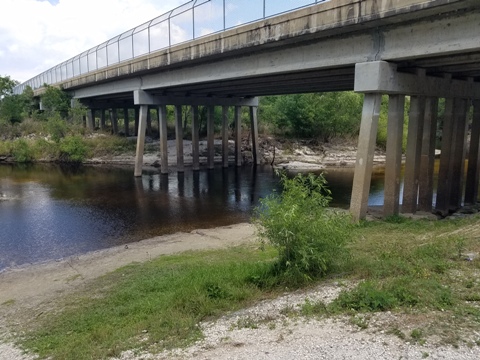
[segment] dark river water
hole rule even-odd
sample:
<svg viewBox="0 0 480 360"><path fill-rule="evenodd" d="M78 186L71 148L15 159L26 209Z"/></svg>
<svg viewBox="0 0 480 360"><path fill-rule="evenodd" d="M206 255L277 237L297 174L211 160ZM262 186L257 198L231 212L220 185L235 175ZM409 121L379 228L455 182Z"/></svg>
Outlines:
<svg viewBox="0 0 480 360"><path fill-rule="evenodd" d="M10 267L62 258L73 255L124 244L159 235L202 228L214 227L248 221L260 198L280 189L278 179L270 167L248 167L194 171L187 168L185 174L160 175L158 171L144 172L142 178L134 178L132 169L126 168L84 166L79 168L37 164L33 165L0 165L0 248L0 271ZM353 168L329 169L326 176L333 194L332 206L348 208L353 177ZM383 204L383 169L378 169L373 173L369 205Z"/></svg>

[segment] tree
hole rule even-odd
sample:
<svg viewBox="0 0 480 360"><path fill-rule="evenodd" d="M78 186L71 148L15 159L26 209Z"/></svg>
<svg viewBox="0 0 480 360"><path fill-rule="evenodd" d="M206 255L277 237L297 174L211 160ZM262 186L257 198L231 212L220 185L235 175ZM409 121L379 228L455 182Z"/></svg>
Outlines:
<svg viewBox="0 0 480 360"><path fill-rule="evenodd" d="M67 93L58 88L52 86L46 85L46 89L44 93L41 97L43 107L46 112L50 115L57 113L64 119L68 116L70 108L70 102L71 98Z"/></svg>
<svg viewBox="0 0 480 360"><path fill-rule="evenodd" d="M331 138L339 136L354 136L358 134L361 117L363 96L352 92L332 92L330 93L321 93L299 94L279 96L270 96L261 99L261 108L260 117L262 121L273 123L279 131L291 136L312 138L315 137L321 137L323 141L327 142Z"/></svg>
<svg viewBox="0 0 480 360"><path fill-rule="evenodd" d="M20 83L19 82L10 78L10 76L0 76L0 100L2 100L5 96L12 95L14 87L18 85Z"/></svg>

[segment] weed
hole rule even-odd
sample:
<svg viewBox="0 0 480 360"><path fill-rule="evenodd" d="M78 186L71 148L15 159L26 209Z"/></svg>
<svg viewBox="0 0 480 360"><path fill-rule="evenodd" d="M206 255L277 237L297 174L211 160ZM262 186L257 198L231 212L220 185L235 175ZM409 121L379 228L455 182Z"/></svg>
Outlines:
<svg viewBox="0 0 480 360"><path fill-rule="evenodd" d="M424 344L424 340L423 339L424 333L422 329L413 329L410 334L411 339L418 343L421 343L422 345L422 341Z"/></svg>
<svg viewBox="0 0 480 360"><path fill-rule="evenodd" d="M357 316L354 316L350 317L350 323L359 327L359 328L363 330L368 328L369 323L368 322L369 319L367 317Z"/></svg>
<svg viewBox="0 0 480 360"><path fill-rule="evenodd" d="M391 329L386 333L394 335L403 340L407 339L406 338L406 335L399 329L395 327Z"/></svg>
<svg viewBox="0 0 480 360"><path fill-rule="evenodd" d="M307 299L301 308L301 314L304 316L317 316L327 314L327 307L324 302L320 301L315 302L313 303L309 300Z"/></svg>

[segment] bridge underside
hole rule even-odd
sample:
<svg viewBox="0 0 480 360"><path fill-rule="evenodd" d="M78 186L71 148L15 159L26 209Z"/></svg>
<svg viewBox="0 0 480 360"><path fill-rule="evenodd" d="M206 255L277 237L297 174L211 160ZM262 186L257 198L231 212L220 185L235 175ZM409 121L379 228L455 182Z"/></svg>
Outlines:
<svg viewBox="0 0 480 360"><path fill-rule="evenodd" d="M223 106L224 124L228 107L235 106L236 149L239 153L239 114L242 106L250 107L251 125L256 134L257 96L283 94L354 90L365 94L351 206L351 212L356 219L364 218L366 214L377 126L382 95L388 95L388 135L384 214L388 216L400 213L400 175L405 97L410 96L410 104L404 187L401 211L411 213L418 210L435 211L444 215L459 208L462 203L473 204L477 202L479 178L480 98L480 44L478 34L480 19L480 5L477 0L433 0L420 2L413 0L338 0L314 6L260 22L206 37L65 82L62 86L91 109L137 108L139 129L136 175L141 174L141 158L149 105L158 108L162 151L162 171L166 171L165 155L166 137L165 105L176 105L177 149L182 148L181 105L192 105L193 133L197 134L197 105L207 105L212 115L214 106ZM433 165L437 129L442 129L442 138L439 179L435 205L433 210ZM445 99L445 111L441 127L437 116L439 99ZM213 119L210 114L208 141L213 152ZM469 124L466 116L473 106L473 122ZM93 127L91 110L88 123ZM468 162L466 177L464 172L466 158ZM225 125L221 135L226 139ZM184 156L177 150L177 159ZM467 149L467 134L471 140ZM213 160L209 160L209 167L213 167ZM241 161L237 153L236 164ZM199 168L194 159L194 169Z"/></svg>

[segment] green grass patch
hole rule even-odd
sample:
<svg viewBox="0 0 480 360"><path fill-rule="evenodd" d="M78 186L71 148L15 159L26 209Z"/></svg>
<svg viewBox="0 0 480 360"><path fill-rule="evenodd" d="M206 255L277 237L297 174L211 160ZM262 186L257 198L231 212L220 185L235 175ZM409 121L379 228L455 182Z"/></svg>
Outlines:
<svg viewBox="0 0 480 360"><path fill-rule="evenodd" d="M143 264L127 266L97 281L92 288L74 299L61 314L45 316L45 321L38 323L35 330L30 332L22 341L23 346L36 352L43 358L51 357L55 359L99 359L119 355L121 351L132 348L148 348L152 346L158 350L186 344L200 338L199 321L222 314L227 311L238 309L268 295L264 293L249 281L250 275L264 271L265 261L271 259L273 255L272 251L263 252L238 248L229 250L194 253L165 257Z"/></svg>

